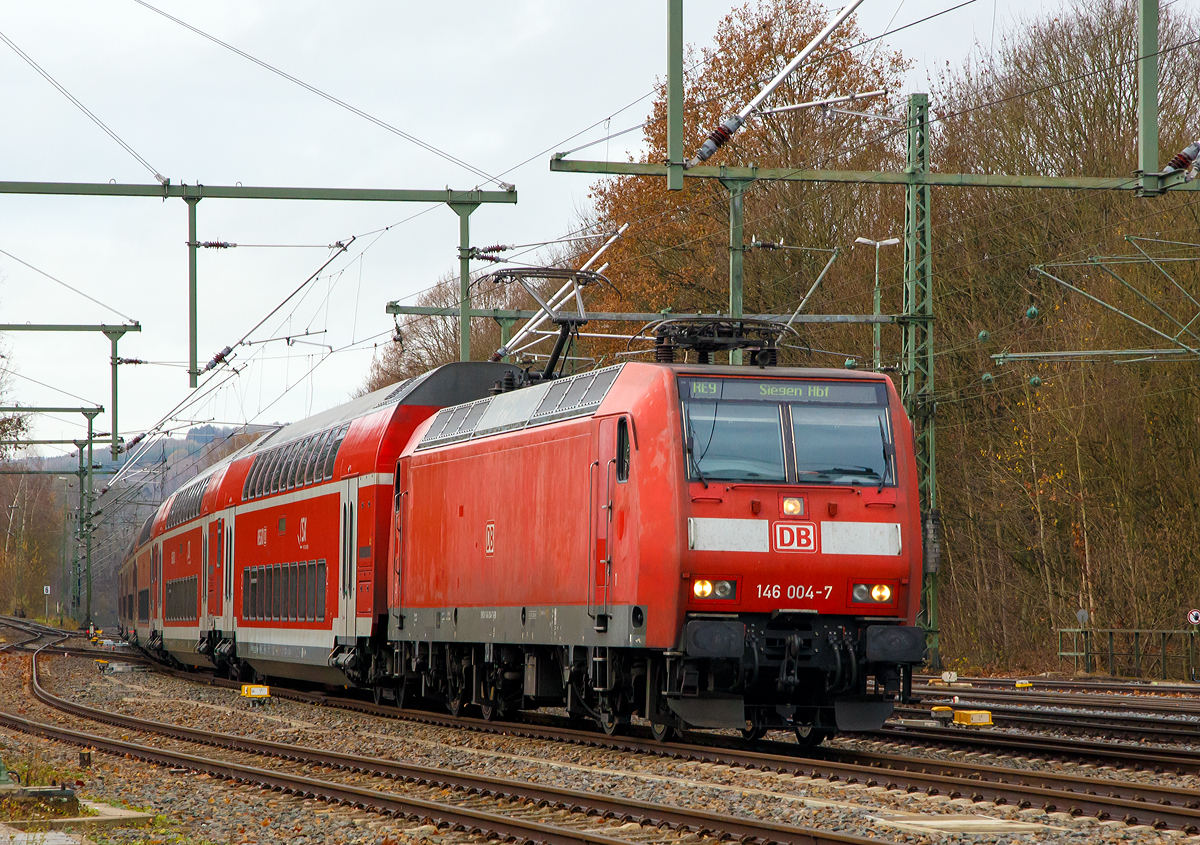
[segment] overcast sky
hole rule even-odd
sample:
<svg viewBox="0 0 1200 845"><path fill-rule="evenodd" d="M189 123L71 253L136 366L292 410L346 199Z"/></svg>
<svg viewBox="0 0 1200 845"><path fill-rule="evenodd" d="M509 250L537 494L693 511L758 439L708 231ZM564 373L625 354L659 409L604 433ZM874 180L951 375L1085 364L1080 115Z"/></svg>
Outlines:
<svg viewBox="0 0 1200 845"><path fill-rule="evenodd" d="M590 177L548 173L549 151L568 149L644 120L655 78L665 75L665 2L626 0L314 3L295 0L187 3L165 0L152 5L468 163L517 184L517 206L482 206L472 217L473 244L544 242L572 230L586 204ZM469 189L481 178L355 116L130 0L0 0L0 30L171 182L273 186ZM199 239L295 247L200 251L199 355L201 364L250 329L327 259L326 245L360 236L296 305L294 300L252 337L261 339L312 331L308 341L333 347L275 342L238 350L241 372L185 413L189 420L224 423L289 421L339 403L363 381L376 341L387 341L392 325L384 304L414 295L456 266L457 218L446 206L205 200L198 205ZM143 330L122 340L119 353L156 364L121 367L121 431L128 437L154 424L187 395L187 214L182 200L70 198L0 194L0 249L89 294L115 313L59 286L7 256L0 255L0 323L141 322ZM6 45L0 42L0 93L5 109L0 141L0 180L153 183L153 176ZM11 372L9 396L26 405L109 404L108 341L101 335L13 333L0 341ZM976 42L989 46L1019 14L1036 15L1042 3L979 0L886 40L914 61L907 91L927 90L928 76L966 56ZM956 5L962 0L866 0L857 12L863 30L872 36ZM685 39L707 46L729 0L686 0ZM38 438L80 437L80 418L39 416L33 431ZM637 132L579 154L620 159L637 148Z"/></svg>

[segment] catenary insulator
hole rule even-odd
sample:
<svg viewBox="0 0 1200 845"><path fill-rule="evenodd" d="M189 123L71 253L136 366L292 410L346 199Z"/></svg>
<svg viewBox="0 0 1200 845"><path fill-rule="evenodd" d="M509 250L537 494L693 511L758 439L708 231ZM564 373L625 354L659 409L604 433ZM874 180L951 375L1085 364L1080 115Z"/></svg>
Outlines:
<svg viewBox="0 0 1200 845"><path fill-rule="evenodd" d="M674 363L674 358L675 347L669 338L660 336L655 338L655 361L661 363Z"/></svg>
<svg viewBox="0 0 1200 845"><path fill-rule="evenodd" d="M699 150L692 162L688 163L694 165L708 160L719 148L723 146L744 123L744 119L737 115L733 115L712 131Z"/></svg>
<svg viewBox="0 0 1200 845"><path fill-rule="evenodd" d="M1200 153L1200 140L1194 142L1172 158L1164 169L1164 173L1189 169Z"/></svg>

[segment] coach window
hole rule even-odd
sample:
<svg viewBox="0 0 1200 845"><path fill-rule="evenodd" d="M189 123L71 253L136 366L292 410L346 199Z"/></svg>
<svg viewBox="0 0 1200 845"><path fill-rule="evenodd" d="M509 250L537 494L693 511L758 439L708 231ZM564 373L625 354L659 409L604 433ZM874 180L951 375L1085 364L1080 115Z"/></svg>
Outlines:
<svg viewBox="0 0 1200 845"><path fill-rule="evenodd" d="M253 488L253 483L259 463L256 455L247 473L243 488L242 499L246 500L251 497Z"/></svg>
<svg viewBox="0 0 1200 845"><path fill-rule="evenodd" d="M304 484L310 484L319 479L314 477L316 473L316 466L327 438L327 432L322 431L316 435L306 465L304 473Z"/></svg>
<svg viewBox="0 0 1200 845"><path fill-rule="evenodd" d="M297 454L301 445L299 441L295 441L287 447L287 454L282 463L279 480L279 489L281 492L289 489L289 483L294 467Z"/></svg>
<svg viewBox="0 0 1200 845"><path fill-rule="evenodd" d="M308 621L312 622L316 622L319 617L317 615L317 561L310 561L307 568L308 572Z"/></svg>
<svg viewBox="0 0 1200 845"><path fill-rule="evenodd" d="M277 472L285 451L284 447L276 447L272 450L270 463L264 472L264 476L262 484L262 495L267 495L273 492L273 482L277 477Z"/></svg>
<svg viewBox="0 0 1200 845"><path fill-rule="evenodd" d="M281 448L281 455L272 472L271 493L282 491L286 489L286 469L290 460L294 444L288 444Z"/></svg>
<svg viewBox="0 0 1200 845"><path fill-rule="evenodd" d="M249 498L257 498L260 494L261 482L266 464L269 456L269 452L262 452L257 455L251 469L250 475Z"/></svg>
<svg viewBox="0 0 1200 845"><path fill-rule="evenodd" d="M307 578L306 565L302 563L292 563L292 578L294 594L293 609L293 616L296 621L306 621L306 592Z"/></svg>
<svg viewBox="0 0 1200 845"><path fill-rule="evenodd" d="M324 436L323 432L311 436L307 447L305 451L305 457L300 466L297 481L298 486L310 484L312 480L312 471L316 454L318 451Z"/></svg>
<svg viewBox="0 0 1200 845"><path fill-rule="evenodd" d="M273 451L269 450L260 454L257 462L258 466L255 473L251 491L252 497L260 497L263 493L263 487L271 461L274 455Z"/></svg>
<svg viewBox="0 0 1200 845"><path fill-rule="evenodd" d="M335 437L336 429L334 428L327 431L315 459L313 470L313 480L317 483L326 479L325 467L328 455L332 448Z"/></svg>
<svg viewBox="0 0 1200 845"><path fill-rule="evenodd" d="M304 439L297 450L297 454L289 473L289 490L303 484L304 467L308 459L311 437Z"/></svg>
<svg viewBox="0 0 1200 845"><path fill-rule="evenodd" d="M313 470L316 456L324 439L324 432L312 435L308 446L306 450L305 459L301 465L299 470L297 482L298 485L306 485L312 482Z"/></svg>
<svg viewBox="0 0 1200 845"><path fill-rule="evenodd" d="M325 478L332 478L337 454L341 444L349 427L348 423L342 426L337 432L333 445L327 457L324 469Z"/></svg>
<svg viewBox="0 0 1200 845"><path fill-rule="evenodd" d="M288 468L287 477L287 489L294 489L297 485L297 480L298 468L304 463L308 443L308 439L304 439L298 443L292 460Z"/></svg>
<svg viewBox="0 0 1200 845"><path fill-rule="evenodd" d="M263 467L256 480L254 493L255 497L261 497L265 495L269 492L269 486L272 467L278 454L276 449L272 449L263 454Z"/></svg>
<svg viewBox="0 0 1200 845"><path fill-rule="evenodd" d="M242 613L243 619L252 619L254 606L253 601L253 594L251 574L251 569L247 568L243 570L243 578Z"/></svg>
<svg viewBox="0 0 1200 845"><path fill-rule="evenodd" d="M280 491L290 490L294 485L294 478L295 468L303 448L303 441L295 441L292 445L288 459L285 463L280 482Z"/></svg>
<svg viewBox="0 0 1200 845"><path fill-rule="evenodd" d="M304 459L299 467L297 478L297 486L305 485L311 482L312 468L316 453L323 439L323 434L315 434L310 437L305 450L305 454Z"/></svg>
<svg viewBox="0 0 1200 845"><path fill-rule="evenodd" d="M280 616L281 620L287 621L291 619L292 615L292 603L291 598L292 592L291 570L289 564L283 564L281 572L281 587L282 599Z"/></svg>
<svg viewBox="0 0 1200 845"><path fill-rule="evenodd" d="M283 466L290 451L290 446L279 447L279 453L272 466L270 477L265 492L270 493L278 492L280 488L279 481Z"/></svg>
<svg viewBox="0 0 1200 845"><path fill-rule="evenodd" d="M263 620L269 618L267 600L269 592L269 576L270 572L269 567L263 567L261 566L256 568L258 573L258 583L256 609L256 614L258 619Z"/></svg>
<svg viewBox="0 0 1200 845"><path fill-rule="evenodd" d="M316 620L323 621L325 616L326 594L326 561L322 559L317 561L316 568Z"/></svg>
<svg viewBox="0 0 1200 845"><path fill-rule="evenodd" d="M290 563L283 563L283 612L281 617L291 623L296 617L296 583L292 576L295 571Z"/></svg>
<svg viewBox="0 0 1200 845"><path fill-rule="evenodd" d="M616 473L618 482L628 482L630 465L630 439L627 419L622 417L618 422L617 435L617 462Z"/></svg>

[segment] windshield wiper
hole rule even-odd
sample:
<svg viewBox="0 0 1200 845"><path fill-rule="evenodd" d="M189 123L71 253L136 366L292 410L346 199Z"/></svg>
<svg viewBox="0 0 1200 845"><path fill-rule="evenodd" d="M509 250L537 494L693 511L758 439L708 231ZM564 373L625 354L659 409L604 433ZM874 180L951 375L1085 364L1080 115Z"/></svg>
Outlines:
<svg viewBox="0 0 1200 845"><path fill-rule="evenodd" d="M856 466L852 467L831 467L826 469L816 470L798 470L799 474L832 475L836 474L847 475L868 475L877 476L878 474L874 469L862 466Z"/></svg>
<svg viewBox="0 0 1200 845"><path fill-rule="evenodd" d="M894 455L894 446L890 445L887 439L884 427L882 415L878 419L884 462L884 471L876 494L881 494L891 471L891 460Z"/></svg>
<svg viewBox="0 0 1200 845"><path fill-rule="evenodd" d="M700 468L694 454L694 439L693 435L689 433L686 443L686 450L692 467L695 472L697 477L702 483L705 489L708 489L709 485Z"/></svg>

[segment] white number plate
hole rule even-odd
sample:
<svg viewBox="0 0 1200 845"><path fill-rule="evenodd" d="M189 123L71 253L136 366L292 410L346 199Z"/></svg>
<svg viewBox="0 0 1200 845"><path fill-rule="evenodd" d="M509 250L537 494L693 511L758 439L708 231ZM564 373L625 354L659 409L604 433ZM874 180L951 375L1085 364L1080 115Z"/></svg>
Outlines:
<svg viewBox="0 0 1200 845"><path fill-rule="evenodd" d="M832 586L763 584L758 584L757 588L758 598L798 600L809 599L830 599L832 592Z"/></svg>

